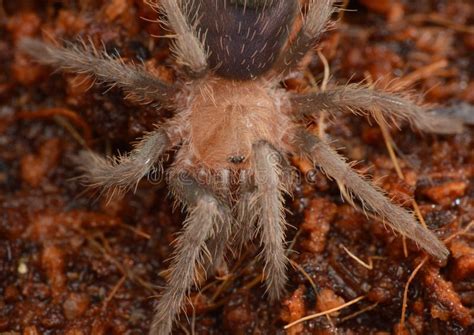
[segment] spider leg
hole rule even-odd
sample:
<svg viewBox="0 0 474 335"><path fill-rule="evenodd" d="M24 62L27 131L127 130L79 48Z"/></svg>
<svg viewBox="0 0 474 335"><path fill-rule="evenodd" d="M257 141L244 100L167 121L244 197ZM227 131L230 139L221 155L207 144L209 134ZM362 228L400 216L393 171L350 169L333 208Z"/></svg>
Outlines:
<svg viewBox="0 0 474 335"><path fill-rule="evenodd" d="M203 264L210 255L206 245L207 241L217 237L223 229L227 229L226 225L230 224L230 214L228 208L224 205L208 190L187 174L182 174L171 177L170 186L176 197L186 204L188 215L184 225L184 231L178 238L176 242L176 251L170 269L166 287L155 309L155 314L149 334L154 335L166 335L171 333L174 320L177 316L193 284L196 284L198 274L197 267Z"/></svg>
<svg viewBox="0 0 474 335"><path fill-rule="evenodd" d="M254 203L253 200L255 199L254 192L256 188L253 182L254 181L250 179L248 171L249 170L241 172L239 187L239 200L234 208L236 220L238 227L238 234L235 234L235 239L232 244L241 252L246 243L253 240L256 234L257 227L256 226L258 212L257 214L253 207Z"/></svg>
<svg viewBox="0 0 474 335"><path fill-rule="evenodd" d="M301 129L298 134L296 140L300 152L310 158L315 165L319 165L322 170L330 177L338 181L343 185L354 195L358 197L367 208L376 213L388 224L397 231L403 235L411 239L417 243L430 254L440 259L446 259L449 254L449 252L442 242L430 231L417 222L409 212L402 208L390 202L388 198L380 190L373 186L351 168L339 154L323 141L309 133L305 129Z"/></svg>
<svg viewBox="0 0 474 335"><path fill-rule="evenodd" d="M262 255L265 262L264 270L266 279L267 290L269 294L270 299L277 300L283 291L287 279L286 270L287 258L285 252L285 230L286 222L284 216L284 195L285 191L281 179L282 174L281 163L282 157L275 149L265 142L260 142L253 145L253 152L256 190L254 192L254 199L251 200L251 206L255 209L258 214L258 219L257 223L260 234L263 247Z"/></svg>
<svg viewBox="0 0 474 335"><path fill-rule="evenodd" d="M464 102L460 102L447 106L440 107L435 109L434 112L444 116L444 117L462 120L465 125L470 125L470 126L474 125L474 105Z"/></svg>
<svg viewBox="0 0 474 335"><path fill-rule="evenodd" d="M133 100L141 102L158 102L166 106L173 106L172 101L177 93L177 87L165 83L150 74L141 66L126 64L122 61L114 58L104 51L98 51L90 42L90 45L85 42L74 44L69 42L66 47L54 46L35 39L25 38L19 42L19 48L24 52L39 62L43 64L52 66L68 72L92 75L100 82L119 87L125 91Z"/></svg>
<svg viewBox="0 0 474 335"><path fill-rule="evenodd" d="M210 258L210 262L207 263L205 268L207 275L212 276L221 266L225 266L225 252L228 245L231 234L230 229L226 229L231 226L229 222L229 224L222 228L217 232L215 237L210 240L207 244L207 249L209 250Z"/></svg>
<svg viewBox="0 0 474 335"><path fill-rule="evenodd" d="M350 85L345 87L338 87L322 92L298 95L296 94L292 96L291 101L298 116L309 117L315 114L314 113L323 109L331 113L340 112L351 112L359 114L369 113L378 122L388 122L385 120L400 121L407 121L416 128L427 132L445 134L460 133L463 129L463 122L461 118L455 118L444 116L439 113L433 112L429 112L407 99L396 95L373 90L354 85ZM382 119L377 116L376 111L381 111Z"/></svg>
<svg viewBox="0 0 474 335"><path fill-rule="evenodd" d="M104 158L97 154L91 151L81 151L75 159L79 166L80 171L83 173L82 179L87 186L102 188L106 192L114 193L115 192L122 193L136 186L140 180L152 170L154 165L160 158L171 146L171 142L166 132L163 129L159 128L154 131L147 134L138 142L135 145L133 150L126 155L114 157L110 159Z"/></svg>
<svg viewBox="0 0 474 335"><path fill-rule="evenodd" d="M238 225L239 232L236 234L234 243L240 252L245 245L245 244L252 240L256 234L257 227L256 226L257 218L257 214L253 209L253 201L255 197L253 193L249 192L244 192L240 194L240 195L236 210L236 218Z"/></svg>
<svg viewBox="0 0 474 335"><path fill-rule="evenodd" d="M195 25L191 25L188 21L189 13L189 9L192 4L182 0L162 0L158 3L154 0L146 0L153 8L160 9L167 15L167 24L173 29L176 34L173 49L178 63L185 66L193 77L201 77L206 71L208 66L206 50L202 41L203 37L195 28Z"/></svg>
<svg viewBox="0 0 474 335"><path fill-rule="evenodd" d="M295 39L285 51L280 55L275 64L274 68L278 75L285 76L294 71L300 61L315 44L321 36L328 26L328 22L332 15L337 9L334 5L334 0L309 0L307 13L304 19L303 24Z"/></svg>

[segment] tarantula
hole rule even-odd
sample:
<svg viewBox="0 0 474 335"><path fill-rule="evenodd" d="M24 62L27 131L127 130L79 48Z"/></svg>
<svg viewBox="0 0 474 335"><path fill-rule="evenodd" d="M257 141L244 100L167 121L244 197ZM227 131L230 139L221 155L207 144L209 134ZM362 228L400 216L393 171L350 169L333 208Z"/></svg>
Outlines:
<svg viewBox="0 0 474 335"><path fill-rule="evenodd" d="M428 112L406 98L358 86L343 86L316 93L292 94L280 87L279 83L296 69L301 59L317 42L337 8L332 0L309 0L300 27L290 39L295 19L301 12L298 0L169 0L149 2L163 13L169 28L175 32L173 50L183 79L173 84L163 82L137 65L129 65L84 43L55 46L32 39L24 39L19 46L39 62L70 72L89 74L101 82L119 87L138 100L156 103L176 111L173 117L162 122L140 140L129 154L107 159L91 152L82 152L79 156L80 165L88 184L110 191L125 191L135 187L139 181L158 166L166 152L178 147L174 162L165 175L173 196L186 207L187 215L182 233L178 238L165 289L157 304L150 334L169 334L189 292L201 272L200 265L208 272L222 263L226 249L237 240L244 243L257 236L261 239L267 293L271 299L278 299L284 290L286 276L284 195L293 187L286 177L291 168L289 156L305 156L360 200L366 208L376 214L395 230L411 239L430 254L444 260L450 252L436 236L417 222L410 212L392 203L383 193L354 171L346 161L322 139L309 132L305 126L320 110L332 113L356 112L374 116L377 122L406 122L423 131L446 134L462 132L462 121Z"/></svg>

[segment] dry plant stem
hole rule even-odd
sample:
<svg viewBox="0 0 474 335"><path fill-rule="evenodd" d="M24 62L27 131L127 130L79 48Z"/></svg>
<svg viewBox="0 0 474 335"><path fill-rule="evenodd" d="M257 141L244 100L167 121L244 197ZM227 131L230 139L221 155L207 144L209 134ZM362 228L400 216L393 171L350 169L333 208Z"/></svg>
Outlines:
<svg viewBox="0 0 474 335"><path fill-rule="evenodd" d="M443 16L436 13L430 13L428 14L416 14L409 17L408 16L408 20L414 23L418 23L427 22L439 25L458 32L463 33L470 34L474 34L474 26L470 24L470 26L457 23Z"/></svg>
<svg viewBox="0 0 474 335"><path fill-rule="evenodd" d="M163 82L145 71L143 67L126 64L122 60L115 59L104 51L98 51L92 43L83 42L79 44L68 43L66 47L59 47L44 43L33 39L25 38L20 41L19 48L27 54L33 57L39 62L62 70L68 72L92 75L101 83L107 84L118 87L130 94L134 101L146 103L153 102L157 102L165 106L174 106L173 100L176 94L176 88Z"/></svg>
<svg viewBox="0 0 474 335"><path fill-rule="evenodd" d="M151 235L144 232L137 228L127 224L121 223L119 225L139 236L147 240L149 240L151 239Z"/></svg>
<svg viewBox="0 0 474 335"><path fill-rule="evenodd" d="M144 287L151 292L156 293L155 286L141 278L140 276L133 272L133 270L124 265L114 257L110 251L106 246L107 244L103 241L104 245L98 242L92 237L88 236L86 231L84 231L81 229L77 229L78 233L85 237L92 247L94 248L103 255L105 259L115 266L119 271L131 281L136 283Z"/></svg>
<svg viewBox="0 0 474 335"><path fill-rule="evenodd" d="M124 274L117 283L104 301L102 306L102 310L103 312L107 310L107 307L109 303L110 302L121 287L127 278Z"/></svg>
<svg viewBox="0 0 474 335"><path fill-rule="evenodd" d="M304 269L304 268L294 261L290 259L289 262L293 268L294 267L296 269L307 279L311 286L313 290L315 295L317 295L318 291L316 285L314 281L311 277Z"/></svg>
<svg viewBox="0 0 474 335"><path fill-rule="evenodd" d="M379 215L388 224L394 229L403 235L408 237L417 243L430 254L441 259L446 259L449 253L443 243L441 243L433 233L419 225L414 219L411 214L400 207L393 204L383 195L382 191L377 189L352 170L342 157L341 157L331 148L325 143L316 137L304 131L297 140L301 152L314 161L314 164L319 166L328 176L338 181L348 189L351 193L359 198L365 207Z"/></svg>
<svg viewBox="0 0 474 335"><path fill-rule="evenodd" d="M448 65L448 61L445 59L443 59L427 65L419 68L416 70L410 73L394 83L394 84L391 88L394 90L399 91L410 87L417 82L423 79L428 78L433 76L433 74L440 70L446 68Z"/></svg>
<svg viewBox="0 0 474 335"><path fill-rule="evenodd" d="M361 310L355 312L339 320L339 323L343 323L346 321L354 318L375 308L379 305L379 302L377 302L373 304L361 309Z"/></svg>
<svg viewBox="0 0 474 335"><path fill-rule="evenodd" d="M323 53L319 50L318 51L318 55L322 62L324 66L324 75L323 80L321 84L321 91L324 92L327 90L330 74L330 67L328 62L326 58ZM320 111L318 126L318 134L321 139L325 140L326 138L325 129L326 131L326 122L327 112L323 110Z"/></svg>
<svg viewBox="0 0 474 335"><path fill-rule="evenodd" d="M367 263L363 261L355 255L344 246L342 246L342 247L346 253L358 263L362 266L368 269L368 270L372 270L373 268L373 263L372 258L369 258L369 263Z"/></svg>
<svg viewBox="0 0 474 335"><path fill-rule="evenodd" d="M329 315L335 312L339 311L352 305L357 303L362 300L365 299L365 296L360 296L342 305L322 312L313 314L299 319L291 323L284 326L284 329L288 329L300 323L317 318L322 316Z"/></svg>
<svg viewBox="0 0 474 335"><path fill-rule="evenodd" d="M79 141L89 145L92 141L92 131L89 125L80 115L73 111L65 108L48 108L46 109L42 109L32 112L23 111L16 114L15 116L17 119L28 120L40 118L48 118L52 117L61 116L66 118L70 120L75 124L83 129L84 141Z"/></svg>
<svg viewBox="0 0 474 335"><path fill-rule="evenodd" d="M403 296L403 300L402 307L400 324L404 327L406 315L406 311L408 298L408 290L411 283L417 274L426 263L429 259L426 255L413 271L408 279L404 289Z"/></svg>
<svg viewBox="0 0 474 335"><path fill-rule="evenodd" d="M308 281L310 284L315 295L316 296L318 292L317 288L315 283L311 277L305 270L304 268L295 262L293 260L289 259L289 264L290 262L291 266L298 270ZM332 328L334 325L330 315L328 314L327 313L326 317Z"/></svg>
<svg viewBox="0 0 474 335"><path fill-rule="evenodd" d="M57 124L65 129L77 143L81 145L84 149L88 149L90 147L89 145L82 135L80 135L78 131L76 129L67 118L60 116L54 116L53 118L54 120Z"/></svg>

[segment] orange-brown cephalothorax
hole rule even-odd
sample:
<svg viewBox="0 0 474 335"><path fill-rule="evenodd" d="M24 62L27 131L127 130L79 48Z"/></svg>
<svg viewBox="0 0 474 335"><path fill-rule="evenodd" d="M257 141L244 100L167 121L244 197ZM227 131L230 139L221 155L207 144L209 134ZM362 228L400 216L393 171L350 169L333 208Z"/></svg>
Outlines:
<svg viewBox="0 0 474 335"><path fill-rule="evenodd" d="M276 145L282 143L282 139L286 137L290 123L286 111L287 106L286 99L262 80L238 82L218 78L197 86L196 95L191 105L190 124L191 139L190 148L198 162L207 167L213 169L229 168L231 169L247 167L251 158L252 145L258 141L263 140Z"/></svg>

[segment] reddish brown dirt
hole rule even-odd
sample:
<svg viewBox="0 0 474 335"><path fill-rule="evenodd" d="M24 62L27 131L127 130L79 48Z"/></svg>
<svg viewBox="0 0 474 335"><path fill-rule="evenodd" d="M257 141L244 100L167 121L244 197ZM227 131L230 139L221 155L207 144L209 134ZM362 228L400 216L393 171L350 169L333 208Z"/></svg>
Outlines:
<svg viewBox="0 0 474 335"><path fill-rule="evenodd" d="M124 199L113 199L108 203L88 193L72 178L77 177L71 157L89 143L98 152L127 151L132 140L170 113L128 103L115 88L103 95L104 87L89 88L91 83L81 76L52 73L52 69L36 65L14 48L21 36L52 37L59 39L89 38L129 61L145 61L146 66L163 80L175 81L175 72L166 39L150 38L164 33L158 25L141 18L156 19L156 14L140 0L5 1L0 9L0 334L144 334L152 314L153 296L158 294L172 249L170 245L184 220L180 212L174 212L165 187L144 182L135 194L127 194ZM405 324L400 323L404 288L409 277L425 255L408 241L408 257L404 255L402 241L375 219L368 218L342 201L337 186L317 172L312 183L302 183L288 202L290 227L288 237L293 250L289 257L298 266L289 269L288 292L280 302L268 303L258 279L263 267L254 260L258 248L249 245L238 260L229 263L229 275L208 279L201 294L192 293L195 310L187 309L196 334L284 334L283 325L312 313L332 308L363 295L365 299L341 311L292 327L288 334L472 334L474 305L474 244L472 231L451 239L448 246L452 253L446 264L428 260L410 283ZM474 104L474 4L461 0L380 1L364 0L350 2L348 11L336 29L327 33L321 47L331 66L331 84L371 79L383 86L396 78L417 93L424 92L426 102L448 104L463 101ZM474 135L472 128L457 136L419 135L405 127L400 131L392 131L405 181L398 177L379 128L362 119L347 117L336 120L327 129L347 157L361 162L356 168L369 173L396 201L409 207L415 198L427 224L442 240L459 233L474 219ZM310 89L313 81L321 83L323 67L315 51L306 60L306 71L286 83L287 89L299 91ZM343 248L374 266L370 269L358 264ZM190 333L192 328L183 317L177 333ZM305 162L295 162L304 170Z"/></svg>

